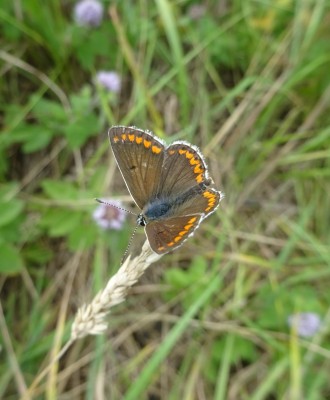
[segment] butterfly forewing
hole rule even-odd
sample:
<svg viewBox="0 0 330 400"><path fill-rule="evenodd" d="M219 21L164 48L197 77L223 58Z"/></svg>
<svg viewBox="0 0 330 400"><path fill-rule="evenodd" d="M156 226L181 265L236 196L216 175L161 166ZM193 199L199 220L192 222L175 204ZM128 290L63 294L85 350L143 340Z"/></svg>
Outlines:
<svg viewBox="0 0 330 400"><path fill-rule="evenodd" d="M199 224L201 217L196 215L188 215L190 216L175 217L164 220L150 222L145 228L146 234L151 247L156 253L161 254L165 253L178 247L192 234Z"/></svg>
<svg viewBox="0 0 330 400"><path fill-rule="evenodd" d="M165 152L163 143L152 135L136 128L117 126L111 128L108 133L112 149L118 165L129 191L139 208L142 209L149 200L154 197L156 192L158 191L159 183L155 177L160 176Z"/></svg>

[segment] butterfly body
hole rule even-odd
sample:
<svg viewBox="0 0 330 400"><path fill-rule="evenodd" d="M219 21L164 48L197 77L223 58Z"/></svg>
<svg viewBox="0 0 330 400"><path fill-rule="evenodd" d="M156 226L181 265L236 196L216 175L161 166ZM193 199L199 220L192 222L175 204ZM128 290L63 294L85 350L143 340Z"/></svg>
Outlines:
<svg viewBox="0 0 330 400"><path fill-rule="evenodd" d="M199 184L187 190L183 193L179 195L166 198L157 198L151 201L146 205L142 211L142 214L147 221L157 220L170 217L176 215L176 211L178 207L182 206L185 202L196 195L202 193L205 189L213 181L209 180Z"/></svg>
<svg viewBox="0 0 330 400"><path fill-rule="evenodd" d="M155 200L149 203L144 207L143 214L147 222L154 220L157 220L168 217L173 209L174 205L174 202L171 202L170 199L155 199Z"/></svg>
<svg viewBox="0 0 330 400"><path fill-rule="evenodd" d="M135 202L141 211L137 219L138 224L145 227L146 232L151 248L158 254L165 253L181 245L192 234L203 219L215 211L223 195L212 187L213 181L208 175L208 171L203 157L198 148L183 141L178 141L168 146L160 139L148 132L132 127L114 126L109 131L109 137L112 149L118 165L127 186Z"/></svg>

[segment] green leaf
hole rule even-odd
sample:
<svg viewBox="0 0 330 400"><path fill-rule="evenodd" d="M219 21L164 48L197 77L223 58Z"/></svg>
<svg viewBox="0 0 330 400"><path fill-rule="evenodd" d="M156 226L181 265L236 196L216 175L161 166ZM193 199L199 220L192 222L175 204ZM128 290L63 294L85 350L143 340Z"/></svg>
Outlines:
<svg viewBox="0 0 330 400"><path fill-rule="evenodd" d="M82 89L76 94L72 94L70 97L70 101L72 106L73 114L77 116L84 116L86 112L90 112L91 105L92 101L92 89L90 85L86 85L82 87Z"/></svg>
<svg viewBox="0 0 330 400"><path fill-rule="evenodd" d="M34 115L41 121L48 125L50 121L62 122L66 122L68 117L63 107L60 103L50 100L43 98L38 100L33 110ZM33 103L35 101L31 95Z"/></svg>
<svg viewBox="0 0 330 400"><path fill-rule="evenodd" d="M190 267L185 270L174 268L169 269L164 272L164 278L166 282L170 284L171 288L168 292L164 293L165 300L171 300L180 294L182 303L184 309L188 309L195 299L199 297L206 287L207 283L205 279L207 266L206 260L202 257L195 257Z"/></svg>
<svg viewBox="0 0 330 400"><path fill-rule="evenodd" d="M14 200L6 201L0 201L0 227L8 224L18 217L18 215L22 212L24 205L23 201L16 199L12 199Z"/></svg>
<svg viewBox="0 0 330 400"><path fill-rule="evenodd" d="M15 130L11 132L11 139L10 139L12 143L22 143L23 151L26 153L30 153L45 148L49 144L51 140L54 135L53 131L46 128L42 126L38 125L20 124Z"/></svg>
<svg viewBox="0 0 330 400"><path fill-rule="evenodd" d="M42 183L42 187L44 191L51 199L58 200L76 200L79 198L79 194L78 189L74 187L73 183L69 182L52 180L44 180Z"/></svg>
<svg viewBox="0 0 330 400"><path fill-rule="evenodd" d="M97 134L99 131L99 123L96 115L92 114L88 114L77 119L69 124L65 129L65 134L67 138L69 144L72 149L80 148L87 140L90 137Z"/></svg>
<svg viewBox="0 0 330 400"><path fill-rule="evenodd" d="M96 240L99 236L100 231L96 224L92 223L86 224L86 220L84 223L82 222L73 229L70 233L68 241L70 250L76 251L82 248L86 249L92 247L95 243Z"/></svg>
<svg viewBox="0 0 330 400"><path fill-rule="evenodd" d="M51 260L53 257L53 252L49 249L42 244L44 243L38 244L40 243L33 243L29 246L24 248L24 258L29 261L33 263L40 264L44 264Z"/></svg>
<svg viewBox="0 0 330 400"><path fill-rule="evenodd" d="M71 210L56 209L48 210L48 213L43 217L41 221L41 225L47 228L50 236L55 237L64 236L68 234L74 230L78 226L82 226L82 212L75 212Z"/></svg>
<svg viewBox="0 0 330 400"><path fill-rule="evenodd" d="M50 142L52 138L53 134L54 133L46 129L42 129L42 135L38 135L30 136L28 140L23 144L23 150L26 154L34 152L42 149L46 147Z"/></svg>
<svg viewBox="0 0 330 400"><path fill-rule="evenodd" d="M0 227L0 240L4 241L8 243L20 243L25 240L24 239L22 233L22 222L24 221L25 215L26 214L21 214L16 218L14 219L9 223L5 225Z"/></svg>
<svg viewBox="0 0 330 400"><path fill-rule="evenodd" d="M259 310L257 321L259 326L265 329L284 329L287 323L287 319L289 315L298 311L314 311L318 313L322 312L321 304L316 288L309 286L298 286L290 288L290 290L284 287L280 287L275 289L269 285L265 285L259 292L255 300L257 302Z"/></svg>
<svg viewBox="0 0 330 400"><path fill-rule="evenodd" d="M6 172L8 171L9 167L9 163L7 157L7 153L5 149L6 148L1 148L1 142L0 145L0 179L3 179Z"/></svg>
<svg viewBox="0 0 330 400"><path fill-rule="evenodd" d="M77 57L83 68L90 70L95 67L95 59L99 56L103 56L107 58L107 60L115 59L118 46L110 39L115 38L113 24L104 24L97 30L89 30L86 33L86 29L77 26L73 31L73 45Z"/></svg>
<svg viewBox="0 0 330 400"><path fill-rule="evenodd" d="M234 335L235 339L235 344L232 350L231 354L231 358L230 360L232 364L238 363L241 360L253 362L257 357L257 352L254 343L246 339L236 335ZM222 361L222 355L224 354L226 342L226 338L222 338L216 341L211 352L215 360Z"/></svg>
<svg viewBox="0 0 330 400"><path fill-rule="evenodd" d="M164 276L165 282L175 289L179 289L180 290L183 288L187 287L187 279L185 271L182 270L178 268L170 268L164 271Z"/></svg>
<svg viewBox="0 0 330 400"><path fill-rule="evenodd" d="M0 199L7 200L9 200L13 198L19 189L19 185L17 182L13 181L9 182L7 182L0 185Z"/></svg>
<svg viewBox="0 0 330 400"><path fill-rule="evenodd" d="M23 261L21 257L18 249L11 245L6 243L0 243L0 273L11 275L16 274L21 271L24 265Z"/></svg>
<svg viewBox="0 0 330 400"><path fill-rule="evenodd" d="M194 257L194 259L190 267L185 270L174 268L167 269L164 274L165 281L175 288L181 290L190 286L195 283L201 282L206 273L207 265L206 260L202 257Z"/></svg>
<svg viewBox="0 0 330 400"><path fill-rule="evenodd" d="M92 174L90 177L89 183L89 187L92 195L92 197L96 197L95 194L99 192L104 182L105 182L108 171L108 167L105 165L96 165L91 172Z"/></svg>
<svg viewBox="0 0 330 400"><path fill-rule="evenodd" d="M254 343L248 340L237 335L231 335L232 340L234 345L230 348L230 352L228 352L228 342L229 336L227 335L216 340L212 345L210 352L210 358L207 366L204 370L204 374L210 382L217 382L218 378L219 369L219 365L227 361L230 365L234 365L240 362L251 362L255 361L258 355L257 349ZM226 361L226 355L228 358Z"/></svg>

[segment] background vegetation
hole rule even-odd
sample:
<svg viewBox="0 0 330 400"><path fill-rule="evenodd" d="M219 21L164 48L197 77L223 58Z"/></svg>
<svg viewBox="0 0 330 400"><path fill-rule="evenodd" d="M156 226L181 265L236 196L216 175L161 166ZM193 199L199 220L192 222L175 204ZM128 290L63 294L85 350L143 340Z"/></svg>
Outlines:
<svg viewBox="0 0 330 400"><path fill-rule="evenodd" d="M330 112L330 8L328 0L220 0L198 1L178 0L103 1L104 15L99 27L79 26L73 18L74 1L3 0L1 4L0 69L1 76L0 197L1 347L0 370L0 397L4 399L28 398L91 399L329 399L330 338L329 333L330 308L330 211L329 202ZM117 169L105 133L112 124L132 125L152 130L169 142L181 138L200 146L208 161L212 176L226 196L215 215L208 219L184 246L151 266L125 303L112 310L107 334L77 341L47 376L27 393L28 388L68 338L71 321L79 305L91 299L117 269L135 223L129 216L122 230L101 230L92 218L96 197L117 198L133 206ZM322 327L309 337L300 337L298 330L287 325L289 315L306 311L320 316ZM94 82L98 71L115 71L121 78L121 91L117 94ZM144 237L142 229L135 242Z"/></svg>

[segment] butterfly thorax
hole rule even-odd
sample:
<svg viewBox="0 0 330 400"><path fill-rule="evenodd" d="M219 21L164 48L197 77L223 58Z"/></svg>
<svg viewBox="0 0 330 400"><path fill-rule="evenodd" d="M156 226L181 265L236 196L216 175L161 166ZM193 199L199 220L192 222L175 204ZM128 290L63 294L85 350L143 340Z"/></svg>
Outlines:
<svg viewBox="0 0 330 400"><path fill-rule="evenodd" d="M158 220L166 217L171 208L171 204L168 201L164 200L156 200L152 202L150 202L146 205L142 211L142 213L138 215L137 220L137 224L141 226L146 226L148 222L154 220Z"/></svg>
<svg viewBox="0 0 330 400"><path fill-rule="evenodd" d="M174 204L174 202L172 202L168 199L163 198L165 199L157 199L148 203L144 208L143 210L143 214L147 221L156 220L164 218L168 216Z"/></svg>
<svg viewBox="0 0 330 400"><path fill-rule="evenodd" d="M157 199L155 200L150 202L143 208L142 213L138 215L137 220L137 224L141 226L146 226L148 222L152 221L153 220L158 220L167 217L173 205L170 201L163 199L164 200Z"/></svg>

